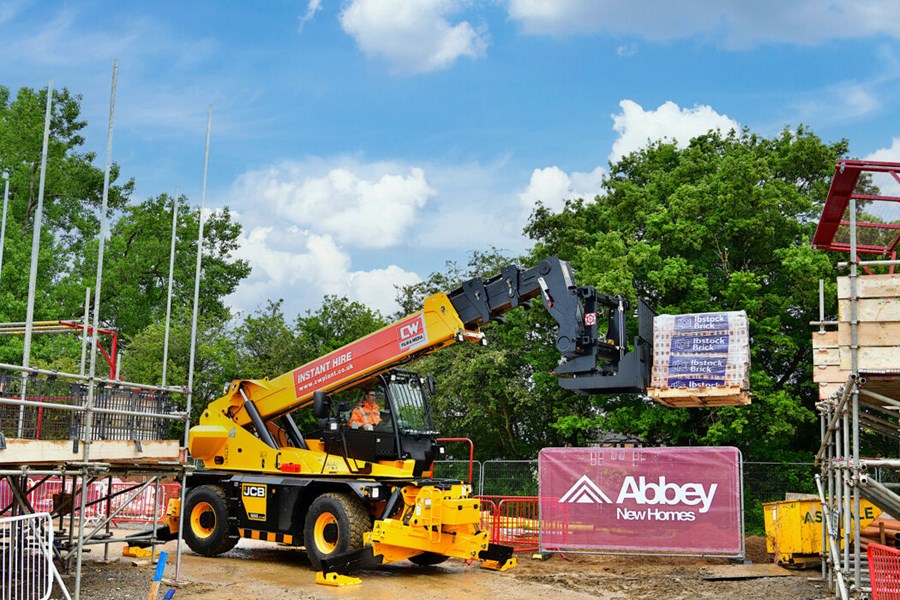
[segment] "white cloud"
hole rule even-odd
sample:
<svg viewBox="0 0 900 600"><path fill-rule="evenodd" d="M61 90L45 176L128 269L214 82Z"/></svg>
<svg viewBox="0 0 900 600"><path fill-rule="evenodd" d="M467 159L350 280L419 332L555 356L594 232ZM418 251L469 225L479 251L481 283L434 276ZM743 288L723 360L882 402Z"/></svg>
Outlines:
<svg viewBox="0 0 900 600"><path fill-rule="evenodd" d="M634 56L637 52L637 45L632 43L633 44L621 45L616 48L616 53L618 57L623 58Z"/></svg>
<svg viewBox="0 0 900 600"><path fill-rule="evenodd" d="M252 274L229 299L230 303L249 313L270 299L282 298L286 300L286 311L299 314L306 308L319 305L323 296L329 294L344 296L362 303L385 314L391 314L397 310L394 285L406 285L422 281L418 275L394 265L368 271L352 271L351 258L330 236L304 232L295 227L283 229L270 226L253 228L238 239L239 247L234 254L236 258L247 260L252 268Z"/></svg>
<svg viewBox="0 0 900 600"><path fill-rule="evenodd" d="M737 122L705 105L682 109L675 103L668 101L655 110L646 111L638 104L628 99L620 101L621 113L612 115L615 130L619 135L613 145L609 160L614 163L624 156L646 146L648 142L663 139L676 140L680 146L686 146L691 138L707 133L709 130L718 129L724 132L732 129L739 130L740 126Z"/></svg>
<svg viewBox="0 0 900 600"><path fill-rule="evenodd" d="M306 13L300 18L299 30L301 31L307 22L311 21L314 17L321 9L321 0L309 0L307 7Z"/></svg>
<svg viewBox="0 0 900 600"><path fill-rule="evenodd" d="M588 173L575 172L568 174L555 166L539 169L534 169L528 187L519 195L520 203L527 215L533 210L537 202L556 212L561 211L565 204L565 200L577 198L592 199L601 192L605 171L601 166Z"/></svg>
<svg viewBox="0 0 900 600"><path fill-rule="evenodd" d="M871 113L879 107L879 102L863 85L847 85L842 94L844 101L844 105L847 110L843 112L849 116L862 116Z"/></svg>
<svg viewBox="0 0 900 600"><path fill-rule="evenodd" d="M417 167L405 167L382 163L365 165L344 161L343 165L330 167L321 173L322 165L287 162L262 170L245 173L239 178L238 187L243 196L256 199L273 207L280 217L302 227L324 234L333 235L340 243L361 248L385 248L397 245L404 241L410 227L415 223L418 212L436 192L426 180L424 169Z"/></svg>
<svg viewBox="0 0 900 600"><path fill-rule="evenodd" d="M362 50L368 55L384 57L399 73L425 73L448 68L460 57L478 58L484 55L488 44L488 33L474 27L467 20L453 24L447 17L459 8L459 4L450 0L406 0L402 2L385 2L381 0L352 0L341 13L340 20L344 31L354 37Z"/></svg>
<svg viewBox="0 0 900 600"><path fill-rule="evenodd" d="M718 0L694 0L690 2L656 2L650 10L645 4L626 0L509 0L508 14L527 33L537 35L563 35L577 33L625 34L656 42L693 37L707 37L727 47L741 48L763 43L814 44L836 39L849 39L882 35L900 38L900 4L892 0L833 0L825 4L818 0L759 0L755 2L722 2Z"/></svg>

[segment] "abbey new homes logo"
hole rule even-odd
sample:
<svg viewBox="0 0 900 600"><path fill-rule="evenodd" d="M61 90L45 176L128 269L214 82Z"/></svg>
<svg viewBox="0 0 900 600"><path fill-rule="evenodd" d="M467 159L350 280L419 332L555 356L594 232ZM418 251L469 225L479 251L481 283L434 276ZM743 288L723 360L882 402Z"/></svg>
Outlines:
<svg viewBox="0 0 900 600"><path fill-rule="evenodd" d="M656 482L650 481L644 476L626 476L618 492L615 502L595 483L587 475L583 475L557 502L562 503L585 504L616 504L616 519L631 521L695 521L698 514L708 513L719 484L713 482L708 486L698 483L687 483L681 484L667 481L665 476L660 476ZM631 509L628 505L636 506Z"/></svg>

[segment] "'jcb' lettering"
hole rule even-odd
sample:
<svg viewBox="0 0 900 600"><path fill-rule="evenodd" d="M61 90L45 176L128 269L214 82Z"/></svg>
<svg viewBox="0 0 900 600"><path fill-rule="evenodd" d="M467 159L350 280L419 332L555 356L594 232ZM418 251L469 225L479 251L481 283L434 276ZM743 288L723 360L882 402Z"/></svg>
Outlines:
<svg viewBox="0 0 900 600"><path fill-rule="evenodd" d="M251 497L264 498L266 495L266 490L265 486L243 486L243 495Z"/></svg>
<svg viewBox="0 0 900 600"><path fill-rule="evenodd" d="M400 331L401 339L405 339L417 335L419 331L419 321L403 326Z"/></svg>

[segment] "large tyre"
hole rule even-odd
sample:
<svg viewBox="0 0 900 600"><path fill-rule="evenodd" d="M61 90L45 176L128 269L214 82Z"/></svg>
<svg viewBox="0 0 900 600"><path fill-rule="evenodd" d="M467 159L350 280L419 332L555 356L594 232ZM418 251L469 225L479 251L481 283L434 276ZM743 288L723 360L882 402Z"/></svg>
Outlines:
<svg viewBox="0 0 900 600"><path fill-rule="evenodd" d="M185 531L183 536L188 546L199 555L213 556L226 552L234 547L239 540L238 531L229 523L226 496L222 488L211 485L204 485L191 490L185 501L184 514Z"/></svg>
<svg viewBox="0 0 900 600"><path fill-rule="evenodd" d="M321 559L362 548L363 544L363 534L371 529L371 521L362 502L357 497L343 493L325 493L314 500L306 516L304 530L304 540L308 557L316 570L321 570Z"/></svg>
<svg viewBox="0 0 900 600"><path fill-rule="evenodd" d="M433 566L442 563L450 557L431 552L423 552L423 553L409 558L410 561L419 566Z"/></svg>

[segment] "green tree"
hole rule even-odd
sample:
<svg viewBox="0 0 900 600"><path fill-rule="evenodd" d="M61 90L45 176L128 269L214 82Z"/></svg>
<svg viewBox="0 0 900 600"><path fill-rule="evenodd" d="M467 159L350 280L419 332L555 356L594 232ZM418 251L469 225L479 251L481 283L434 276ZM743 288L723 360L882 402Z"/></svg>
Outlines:
<svg viewBox="0 0 900 600"><path fill-rule="evenodd" d="M535 241L534 256L555 254L574 263L580 282L593 285L605 293L648 298L660 314L746 309L751 325L752 387L752 406L705 409L668 409L630 397L595 398L596 416L587 425L641 436L651 443L737 445L748 459L786 458L797 453L807 458L818 432L813 423L816 392L811 380L811 351L809 321L818 318L817 279L832 282L833 255L810 250L810 240L837 160L846 154L847 142L825 144L803 127L768 139L747 132L711 133L695 138L683 149L666 142L653 143L612 165L603 196L570 202L558 215L540 206L534 213L526 231ZM835 297L832 286L825 297Z"/></svg>
<svg viewBox="0 0 900 600"><path fill-rule="evenodd" d="M84 256L87 243L99 233L99 210L102 198L103 171L93 166L95 154L82 151L84 141L82 131L86 125L80 115L80 97L62 89L54 91L45 186L41 240L34 314L36 320L71 319L80 315L84 297L84 285L73 286L72 269ZM10 174L9 209L5 234L3 271L0 275L0 321L25 321L34 216L37 208L47 91L21 88L12 100L7 88L0 86L0 171L5 170ZM67 346L71 353L79 354L77 336L51 338L46 336L35 340L31 362L47 364L59 357L60 345ZM119 167L112 165L108 203L111 211L125 206L133 190L133 182L118 183ZM22 353L21 339L13 338L0 342L0 357L7 362L20 362Z"/></svg>
<svg viewBox="0 0 900 600"><path fill-rule="evenodd" d="M126 206L113 224L105 258L102 306L102 318L117 327L127 336L133 335L149 324L160 322L165 317L170 255L172 208L172 198L163 194L136 205ZM232 221L228 207L207 215L204 226L204 250L201 265L199 313L224 319L228 314L224 300L251 271L247 261L231 258L241 231L240 224ZM188 205L187 199L183 196L178 199L178 224L176 236L176 254L173 283L173 306L192 306L195 276L198 229L198 211ZM96 272L96 239L87 257L83 272L89 275ZM82 285L90 286L92 281L88 278Z"/></svg>
<svg viewBox="0 0 900 600"><path fill-rule="evenodd" d="M265 307L246 317L236 331L239 348L239 367L242 378L272 378L299 366L304 363L303 353L299 350L296 331L288 323L282 309L283 300L273 301L269 300Z"/></svg>
<svg viewBox="0 0 900 600"><path fill-rule="evenodd" d="M324 297L322 306L316 311L309 311L304 315L297 318L295 328L297 339L297 356L301 362L287 368L292 368L322 356L327 353L359 339L387 325L387 319L377 311L369 308L357 301L351 301L345 297L329 295Z"/></svg>

